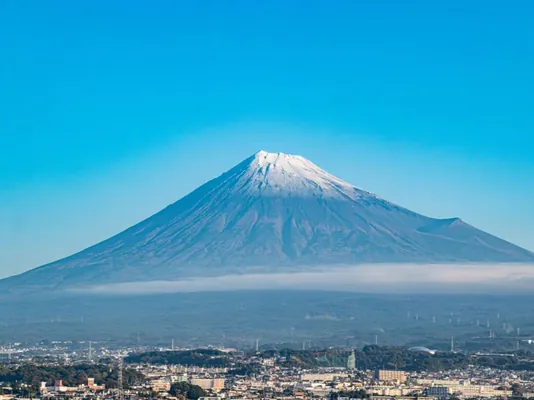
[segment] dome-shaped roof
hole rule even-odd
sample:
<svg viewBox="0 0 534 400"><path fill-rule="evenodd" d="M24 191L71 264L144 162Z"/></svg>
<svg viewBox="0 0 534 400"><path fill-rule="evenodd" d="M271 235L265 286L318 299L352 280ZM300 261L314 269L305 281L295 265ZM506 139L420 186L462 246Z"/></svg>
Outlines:
<svg viewBox="0 0 534 400"><path fill-rule="evenodd" d="M435 350L431 350L425 347L420 346L416 346L408 349L409 351L414 352L422 352L430 354L435 354Z"/></svg>

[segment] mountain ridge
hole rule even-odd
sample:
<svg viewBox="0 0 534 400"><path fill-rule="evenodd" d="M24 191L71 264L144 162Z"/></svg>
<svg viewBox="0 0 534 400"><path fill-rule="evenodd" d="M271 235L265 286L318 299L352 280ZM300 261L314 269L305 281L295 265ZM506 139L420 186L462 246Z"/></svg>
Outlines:
<svg viewBox="0 0 534 400"><path fill-rule="evenodd" d="M67 286L147 280L178 279L199 276L213 276L237 273L301 270L318 265L350 265L366 263L534 262L534 254L528 251L473 227L458 218L440 219L430 218L397 205L335 177L301 156L260 151L145 220L108 239L71 256L1 281L0 286L11 287L24 286L58 288Z"/></svg>

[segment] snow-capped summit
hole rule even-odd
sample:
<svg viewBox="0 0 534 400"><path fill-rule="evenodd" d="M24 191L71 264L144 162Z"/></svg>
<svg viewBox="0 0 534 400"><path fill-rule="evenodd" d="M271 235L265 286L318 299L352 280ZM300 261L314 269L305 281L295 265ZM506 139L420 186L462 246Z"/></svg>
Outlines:
<svg viewBox="0 0 534 400"><path fill-rule="evenodd" d="M198 276L216 276L249 272L273 272L302 270L312 266L351 265L362 263L402 262L423 263L458 262L534 262L534 254L475 228L458 219L433 219L403 208L345 182L300 156L260 151L155 215L115 236L72 256L0 282L0 288L35 287L50 286L57 288L143 280L162 280Z"/></svg>
<svg viewBox="0 0 534 400"><path fill-rule="evenodd" d="M322 196L339 198L348 197L354 199L367 193L358 189L353 186L330 174L302 156L282 153L270 153L261 150L232 170L231 179L238 181L236 187L252 192L256 192L264 196L282 196L305 197Z"/></svg>

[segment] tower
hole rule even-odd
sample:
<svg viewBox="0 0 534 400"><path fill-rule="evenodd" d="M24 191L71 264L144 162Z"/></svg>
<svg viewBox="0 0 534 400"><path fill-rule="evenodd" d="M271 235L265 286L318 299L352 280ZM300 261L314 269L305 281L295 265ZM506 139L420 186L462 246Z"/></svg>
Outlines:
<svg viewBox="0 0 534 400"><path fill-rule="evenodd" d="M349 356L348 359L347 363L347 367L349 370L353 370L356 369L356 358L354 350L353 350Z"/></svg>
<svg viewBox="0 0 534 400"><path fill-rule="evenodd" d="M117 384L118 390L118 399L120 400L124 400L123 385L123 360L122 356L119 356L118 367L118 386Z"/></svg>
<svg viewBox="0 0 534 400"><path fill-rule="evenodd" d="M454 352L454 338L455 337L451 336L451 342L450 344L451 348L451 352Z"/></svg>
<svg viewBox="0 0 534 400"><path fill-rule="evenodd" d="M90 340L89 342L88 357L89 361L92 361L92 343Z"/></svg>

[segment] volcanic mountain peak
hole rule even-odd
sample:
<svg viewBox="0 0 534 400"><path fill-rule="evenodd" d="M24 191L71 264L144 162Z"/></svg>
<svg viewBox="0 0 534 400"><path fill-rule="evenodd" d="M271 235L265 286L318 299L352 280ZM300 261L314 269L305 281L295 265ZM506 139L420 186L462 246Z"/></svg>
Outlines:
<svg viewBox="0 0 534 400"><path fill-rule="evenodd" d="M530 262L534 262L534 254L475 228L458 219L434 219L396 205L341 180L300 156L260 151L153 216L107 240L69 257L0 282L0 290L27 287L70 287L118 282L171 280L201 276L218 276L256 272L287 272L305 270L313 266L354 265L366 263Z"/></svg>
<svg viewBox="0 0 534 400"><path fill-rule="evenodd" d="M249 192L255 192L265 196L315 197L323 197L344 198L354 200L362 195L376 197L347 183L322 169L302 156L282 153L270 153L261 150L229 172L238 172L240 187Z"/></svg>

